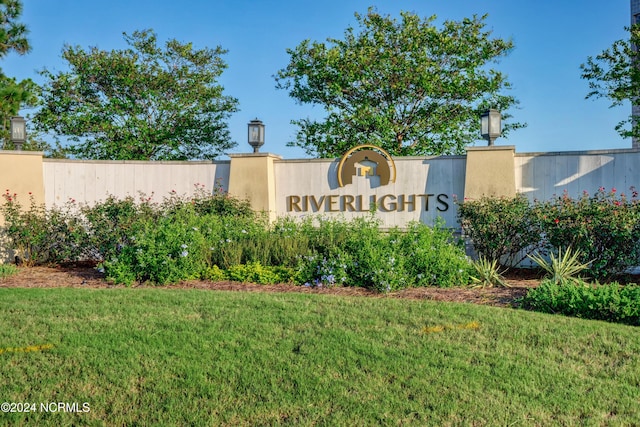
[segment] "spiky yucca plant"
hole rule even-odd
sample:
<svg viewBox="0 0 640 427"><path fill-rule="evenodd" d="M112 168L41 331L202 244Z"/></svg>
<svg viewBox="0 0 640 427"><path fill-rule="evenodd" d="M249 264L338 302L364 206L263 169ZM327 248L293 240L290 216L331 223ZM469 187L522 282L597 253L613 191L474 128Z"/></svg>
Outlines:
<svg viewBox="0 0 640 427"><path fill-rule="evenodd" d="M490 260L481 256L478 260L474 261L473 265L475 269L475 275L471 277L473 282L473 287L482 287L480 288L497 286L510 287L504 280L503 274L505 270L500 271L500 269L497 260L490 261Z"/></svg>
<svg viewBox="0 0 640 427"><path fill-rule="evenodd" d="M590 262L584 263L579 260L581 254L580 250L574 251L568 246L565 251L559 248L557 257L553 252L549 256L549 262L538 253L527 256L547 272L547 277L554 282L560 284L567 282L581 283L582 279L577 275L588 268Z"/></svg>

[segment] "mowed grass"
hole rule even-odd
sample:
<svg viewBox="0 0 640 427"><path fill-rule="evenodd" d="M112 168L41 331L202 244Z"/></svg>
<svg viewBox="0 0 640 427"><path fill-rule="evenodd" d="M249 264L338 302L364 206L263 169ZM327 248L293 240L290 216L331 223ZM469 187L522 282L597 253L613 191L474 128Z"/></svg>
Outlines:
<svg viewBox="0 0 640 427"><path fill-rule="evenodd" d="M89 402L90 413L0 413L1 425L207 425L520 425L638 425L640 421L640 328L515 310L460 304L401 300L390 298L361 298L300 294L249 293L159 289L15 289L0 289L0 349L13 349L0 353L0 402L79 402ZM20 351L28 346L54 346L32 351Z"/></svg>

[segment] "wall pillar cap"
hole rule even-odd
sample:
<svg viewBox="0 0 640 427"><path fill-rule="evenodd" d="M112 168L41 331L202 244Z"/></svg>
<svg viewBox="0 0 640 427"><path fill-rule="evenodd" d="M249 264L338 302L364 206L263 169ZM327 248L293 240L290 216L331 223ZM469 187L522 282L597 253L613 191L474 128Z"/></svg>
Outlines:
<svg viewBox="0 0 640 427"><path fill-rule="evenodd" d="M227 155L231 158L247 158L254 157L258 158L263 157L270 157L272 158L281 160L282 156L275 154L266 152L262 153L260 152L258 153L239 153L229 154Z"/></svg>
<svg viewBox="0 0 640 427"><path fill-rule="evenodd" d="M466 147L466 151L498 151L500 150L511 151L515 152L515 146L513 145L494 145L492 146Z"/></svg>

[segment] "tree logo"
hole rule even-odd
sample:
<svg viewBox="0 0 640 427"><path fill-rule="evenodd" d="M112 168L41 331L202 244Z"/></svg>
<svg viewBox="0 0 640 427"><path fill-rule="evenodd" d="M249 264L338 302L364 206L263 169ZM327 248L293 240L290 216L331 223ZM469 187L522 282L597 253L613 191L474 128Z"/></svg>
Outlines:
<svg viewBox="0 0 640 427"><path fill-rule="evenodd" d="M386 151L376 146L365 144L353 148L345 153L342 157L338 165L337 172L338 183L340 187L351 184L354 176L379 176L381 186L394 182L396 178L396 169L394 161Z"/></svg>

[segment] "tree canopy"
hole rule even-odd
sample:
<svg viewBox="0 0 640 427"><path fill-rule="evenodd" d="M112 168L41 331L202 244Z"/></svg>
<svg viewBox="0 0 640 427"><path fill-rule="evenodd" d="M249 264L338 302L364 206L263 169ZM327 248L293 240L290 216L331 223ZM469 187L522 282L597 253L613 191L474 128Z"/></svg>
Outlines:
<svg viewBox="0 0 640 427"><path fill-rule="evenodd" d="M0 0L0 58L13 51L19 54L27 54L30 50L30 45L27 38L28 30L25 24L17 22L22 13L22 4L20 0Z"/></svg>
<svg viewBox="0 0 640 427"><path fill-rule="evenodd" d="M64 46L62 56L70 67L69 71L54 73L46 69L40 73L47 79L42 91L41 108L33 118L39 130L68 138L71 143L68 151L78 158L122 160L168 160L213 159L235 145L231 140L226 120L237 108L237 99L222 94L224 89L217 81L227 64L221 58L227 52L219 46L215 48L194 49L191 43L181 43L174 39L167 41L163 48L158 45L157 36L151 29L123 35L129 49L105 51L93 46L88 51L78 46Z"/></svg>
<svg viewBox="0 0 640 427"><path fill-rule="evenodd" d="M31 106L35 105L38 87L29 79L18 81L14 78L7 76L0 69L0 140L9 141L9 117L16 116L23 105ZM12 52L23 55L30 51L30 45L27 38L28 30L25 24L18 21L22 13L22 4L20 0L0 0L0 59ZM5 144L5 148L13 148L12 146Z"/></svg>
<svg viewBox="0 0 640 427"><path fill-rule="evenodd" d="M321 157L338 156L360 142L374 143L394 155L433 155L462 153L466 145L479 139L480 113L490 107L502 110L504 119L510 116L505 112L518 101L503 92L511 87L505 75L488 66L508 54L513 46L511 41L491 37L491 32L484 29L486 16L469 18L461 21L445 21L440 29L435 26L435 16L424 19L410 12L402 12L400 21L370 9L366 15L355 14L359 28L347 28L342 39L329 38L326 42L303 41L294 49L287 49L290 61L287 67L278 71L275 77L278 88L288 90L290 95L300 103L324 106L326 113L324 120L301 119L292 121L298 128L296 139L288 145L302 147L309 155ZM504 133L524 125L513 123L504 127Z"/></svg>
<svg viewBox="0 0 640 427"><path fill-rule="evenodd" d="M611 107L621 106L626 100L637 104L640 97L640 54L638 50L640 43L640 25L625 28L631 34L629 39L615 41L612 46L595 57L588 57L587 62L581 65L582 78L588 80L590 90L585 98L608 98L612 102ZM615 128L622 137L633 137L640 138L640 117L630 114L629 118L618 123Z"/></svg>

